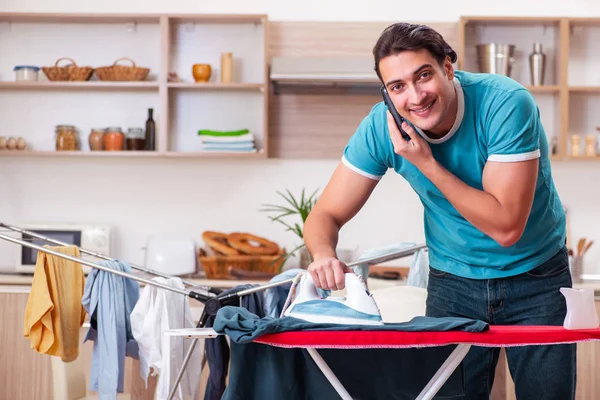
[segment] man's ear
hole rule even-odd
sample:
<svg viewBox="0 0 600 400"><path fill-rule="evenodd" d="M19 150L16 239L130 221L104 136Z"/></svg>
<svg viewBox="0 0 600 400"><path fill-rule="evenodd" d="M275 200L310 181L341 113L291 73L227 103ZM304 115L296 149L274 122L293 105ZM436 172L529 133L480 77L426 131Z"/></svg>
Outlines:
<svg viewBox="0 0 600 400"><path fill-rule="evenodd" d="M444 61L444 65L443 67L446 74L449 80L455 79L454 78L454 68L451 61L449 57L445 57L447 58Z"/></svg>

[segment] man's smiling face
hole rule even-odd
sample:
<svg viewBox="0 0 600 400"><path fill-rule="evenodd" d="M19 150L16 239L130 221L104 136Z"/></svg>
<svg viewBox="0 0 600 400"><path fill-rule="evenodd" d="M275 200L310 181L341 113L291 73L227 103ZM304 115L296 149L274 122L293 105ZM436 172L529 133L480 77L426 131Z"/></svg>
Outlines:
<svg viewBox="0 0 600 400"><path fill-rule="evenodd" d="M380 72L384 83L396 108L400 115L424 131L430 132L436 135L442 135L450 130L456 117L455 95L453 83L454 71L449 59L441 66L427 49L412 51L405 51L382 58L379 63Z"/></svg>

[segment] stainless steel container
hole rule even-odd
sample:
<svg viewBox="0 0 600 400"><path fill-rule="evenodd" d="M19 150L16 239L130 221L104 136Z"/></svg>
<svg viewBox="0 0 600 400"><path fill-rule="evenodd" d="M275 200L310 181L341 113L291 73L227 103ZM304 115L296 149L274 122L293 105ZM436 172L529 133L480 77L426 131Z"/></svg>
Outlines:
<svg viewBox="0 0 600 400"><path fill-rule="evenodd" d="M545 70L546 60L546 56L543 52L541 43L535 42L533 46L533 52L529 56L531 85L535 86L539 86L543 85L544 81Z"/></svg>
<svg viewBox="0 0 600 400"><path fill-rule="evenodd" d="M512 71L512 66L514 63L514 57L515 45L494 43L490 43L488 44L481 44L476 46L477 50L477 59L480 72L486 73L499 74L510 76Z"/></svg>

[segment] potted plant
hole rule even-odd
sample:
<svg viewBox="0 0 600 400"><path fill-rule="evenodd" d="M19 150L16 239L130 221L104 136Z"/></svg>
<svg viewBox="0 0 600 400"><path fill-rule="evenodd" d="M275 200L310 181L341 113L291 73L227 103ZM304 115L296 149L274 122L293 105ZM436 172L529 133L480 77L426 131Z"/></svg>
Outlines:
<svg viewBox="0 0 600 400"><path fill-rule="evenodd" d="M309 214L317 201L316 196L318 189L314 191L308 198L303 188L299 198L296 198L287 188L284 193L279 191L275 192L286 202L282 205L276 204L264 204L260 211L271 213L268 218L273 222L281 223L286 229L284 231L291 231L303 242L290 251L286 257L293 255L297 252L300 252L300 268L307 268L312 261L312 258L305 246L303 236L303 230L304 224ZM297 221L290 221L289 218L295 218Z"/></svg>

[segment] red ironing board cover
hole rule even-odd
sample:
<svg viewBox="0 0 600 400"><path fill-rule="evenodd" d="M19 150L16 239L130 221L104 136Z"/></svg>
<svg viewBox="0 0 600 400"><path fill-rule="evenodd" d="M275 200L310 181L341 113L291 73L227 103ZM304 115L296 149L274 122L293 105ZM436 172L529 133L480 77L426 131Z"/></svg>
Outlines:
<svg viewBox="0 0 600 400"><path fill-rule="evenodd" d="M253 341L279 347L296 348L321 348L342 349L431 347L462 343L490 347L501 347L533 345L575 343L587 341L600 340L600 329L568 330L560 326L514 326L490 325L488 331L478 333L458 331L447 331L439 332L425 331L417 332L395 331L359 331L294 331L263 335Z"/></svg>

